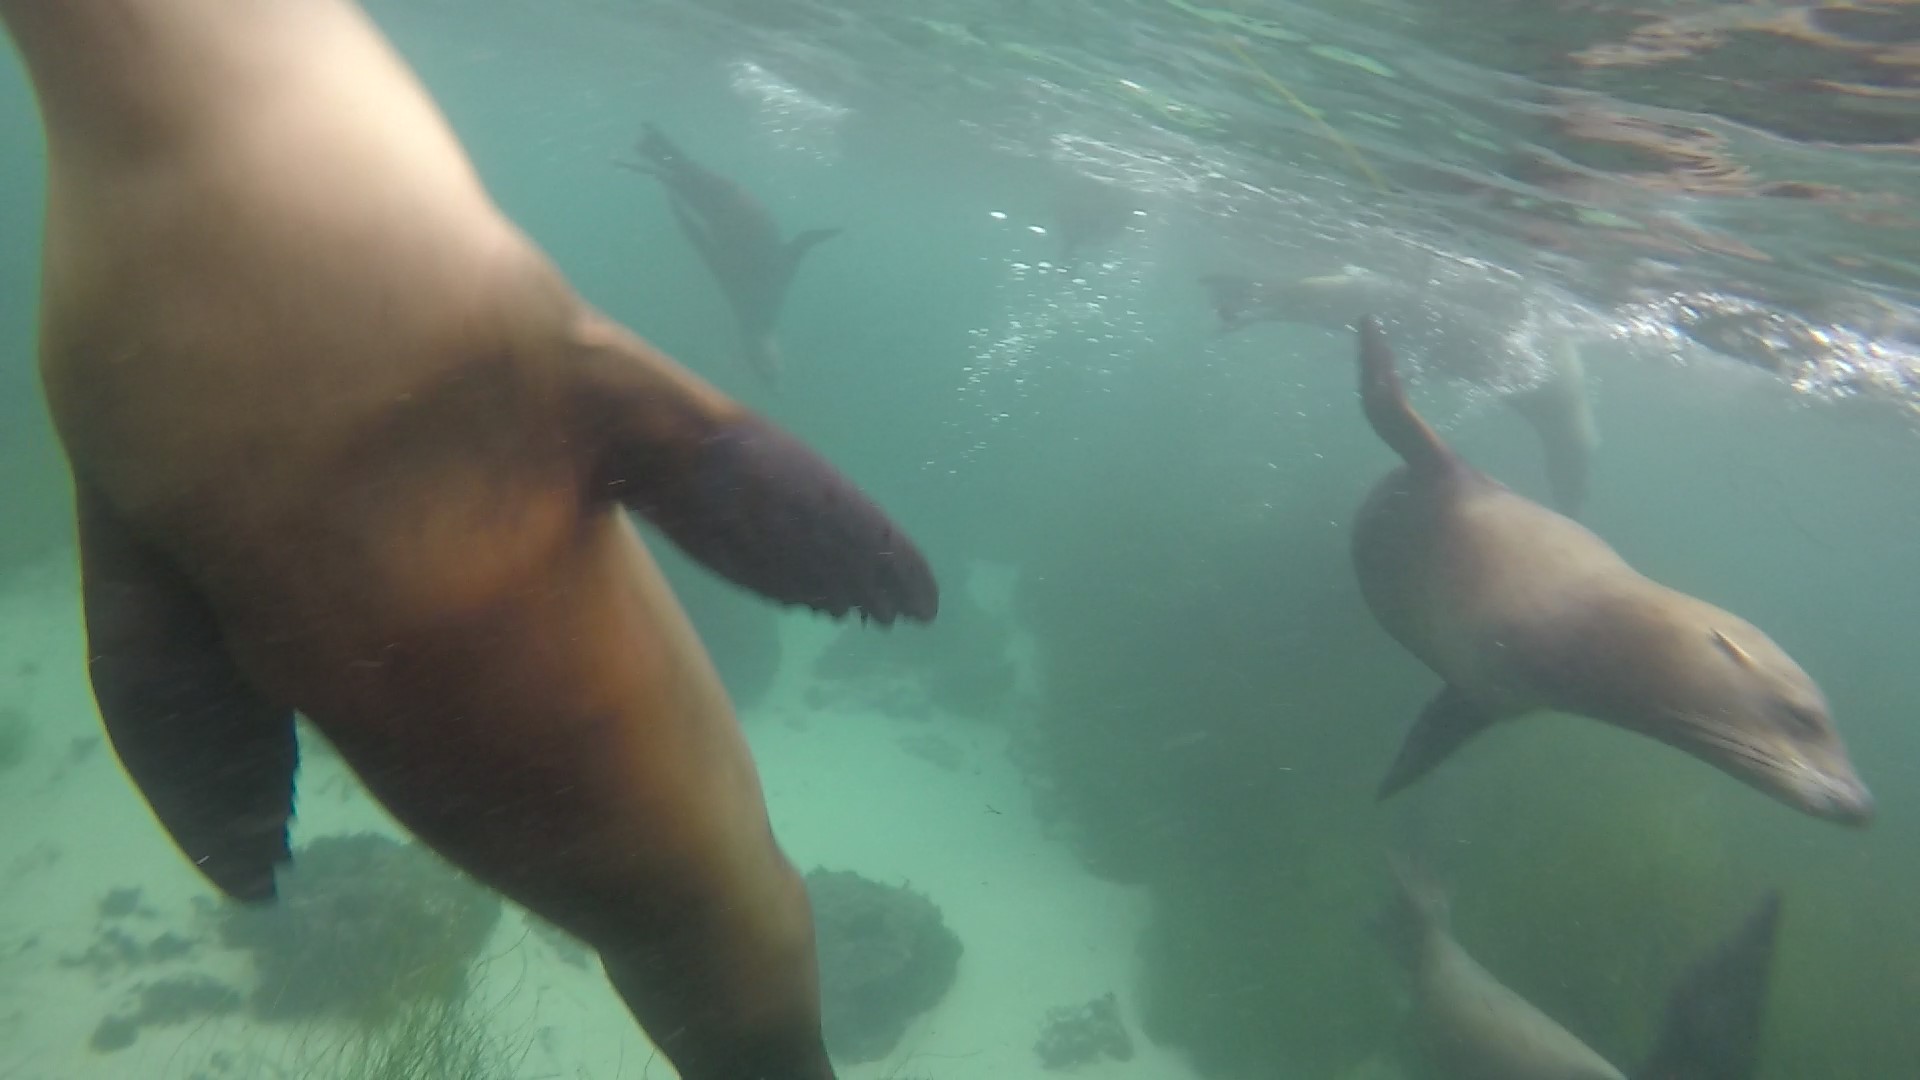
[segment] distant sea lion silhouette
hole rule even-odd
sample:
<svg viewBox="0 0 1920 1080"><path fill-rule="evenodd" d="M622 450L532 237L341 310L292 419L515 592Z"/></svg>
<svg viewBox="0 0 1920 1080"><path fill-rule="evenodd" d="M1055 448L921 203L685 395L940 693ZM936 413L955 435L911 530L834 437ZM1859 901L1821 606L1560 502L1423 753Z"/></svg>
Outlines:
<svg viewBox="0 0 1920 1080"><path fill-rule="evenodd" d="M1072 268L1091 250L1105 246L1124 234L1135 220L1138 200L1131 197L1131 193L1119 185L1077 173L1069 173L1059 184L1052 201L1051 229L1058 242L1058 263L1065 267Z"/></svg>
<svg viewBox="0 0 1920 1080"><path fill-rule="evenodd" d="M688 1080L824 1080L833 1074L822 1045L808 898L771 832L756 771L721 683L622 507L637 511L710 569L776 600L886 622L935 616L937 584L912 542L821 457L593 310L492 201L435 102L352 0L0 0L0 15L28 64L46 130L49 166L40 351L46 395L74 475L91 684L117 754L178 846L213 884L239 901L270 902L286 844L296 764L294 710L308 715L391 814L452 863L595 947L632 1013Z"/></svg>
<svg viewBox="0 0 1920 1080"><path fill-rule="evenodd" d="M1872 817L1872 799L1853 769L1819 687L1781 648L1746 620L1640 576L1592 531L1511 491L1462 460L1419 418L1406 401L1383 330L1368 316L1360 327L1360 398L1373 429L1406 463L1379 482L1356 515L1350 548L1363 594L1381 627L1448 683L1417 720L1379 790L1384 798L1415 782L1478 733L1499 721L1544 708L1590 717L1672 744L1804 812L1836 822L1865 825Z"/></svg>
<svg viewBox="0 0 1920 1080"><path fill-rule="evenodd" d="M1495 359L1519 351L1506 340L1522 312L1510 305L1496 312L1434 303L1421 288L1355 267L1331 275L1264 281L1227 273L1201 277L1218 317L1220 333L1231 333L1262 321L1298 322L1333 330L1351 329L1357 312L1388 312L1387 323L1418 334L1435 369L1450 378L1486 385L1515 376ZM1567 336L1551 336L1525 351L1537 369L1530 385L1503 392L1500 399L1532 427L1542 447L1546 475L1556 510L1577 517L1588 496L1592 459L1599 442L1579 350Z"/></svg>
<svg viewBox="0 0 1920 1080"><path fill-rule="evenodd" d="M786 241L770 212L742 186L694 161L654 125L646 124L638 148L645 162L626 167L658 178L667 188L671 210L681 229L708 266L734 314L745 364L770 385L777 382L782 367L773 331L799 263L814 246L843 232L839 227L810 229Z"/></svg>
<svg viewBox="0 0 1920 1080"><path fill-rule="evenodd" d="M1445 896L1405 864L1395 863L1396 898L1376 927L1412 982L1414 1041L1423 1063L1438 1080L1628 1080L1625 1074L1482 967L1450 934ZM1656 1045L1632 1080L1751 1080L1755 1073L1780 905L1778 892L1768 892L1731 935L1688 968L1672 990Z"/></svg>

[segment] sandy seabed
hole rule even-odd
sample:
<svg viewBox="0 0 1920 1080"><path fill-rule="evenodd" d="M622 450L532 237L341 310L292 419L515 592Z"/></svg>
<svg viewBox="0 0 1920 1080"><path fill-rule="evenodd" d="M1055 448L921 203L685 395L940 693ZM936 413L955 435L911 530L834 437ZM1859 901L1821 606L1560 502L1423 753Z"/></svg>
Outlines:
<svg viewBox="0 0 1920 1080"><path fill-rule="evenodd" d="M1026 782L1006 756L1006 730L956 720L903 721L872 713L805 706L813 659L836 630L826 619L783 619L785 665L773 691L744 720L759 763L777 833L798 867L853 870L886 884L906 882L933 899L964 946L957 982L940 1004L917 1020L888 1059L841 1069L846 1080L1056 1077L1041 1067L1033 1048L1048 1010L1116 992L1133 1038L1134 1058L1088 1064L1070 1073L1077 1080L1183 1080L1191 1071L1139 1033L1135 1005L1134 944L1147 912L1144 894L1091 878L1033 816ZM296 1065L302 1048L325 1036L235 1017L142 1028L133 1046L105 1053L89 1046L101 1018L119 1011L142 980L201 972L244 989L250 982L247 957L205 942L180 959L134 969L104 970L62 962L92 948L104 926L99 902L115 889L139 888L136 937L193 933L196 900L214 894L168 842L104 742L86 681L75 564L68 555L0 581L0 706L30 720L23 759L0 775L0 1074L4 1080L275 1080L310 1077ZM510 908L483 960L475 1003L498 1033L529 1050L518 1077L593 1080L673 1076L627 1016L595 967L569 958ZM321 835L366 830L403 835L331 755L309 755L301 775L295 847ZM960 752L941 765L903 745L905 736L935 734Z"/></svg>

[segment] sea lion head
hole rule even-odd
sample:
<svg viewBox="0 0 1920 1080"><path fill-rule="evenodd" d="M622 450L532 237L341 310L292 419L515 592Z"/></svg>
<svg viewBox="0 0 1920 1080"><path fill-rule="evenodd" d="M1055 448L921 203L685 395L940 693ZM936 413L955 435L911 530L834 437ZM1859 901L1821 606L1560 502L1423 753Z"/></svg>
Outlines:
<svg viewBox="0 0 1920 1080"><path fill-rule="evenodd" d="M1764 792L1817 818L1864 827L1874 814L1873 798L1855 771L1821 689L1803 669L1763 632L1735 616L1701 603L1707 618L1681 620L1667 663L1662 665L1659 713L1669 722L1667 728L1654 734Z"/></svg>

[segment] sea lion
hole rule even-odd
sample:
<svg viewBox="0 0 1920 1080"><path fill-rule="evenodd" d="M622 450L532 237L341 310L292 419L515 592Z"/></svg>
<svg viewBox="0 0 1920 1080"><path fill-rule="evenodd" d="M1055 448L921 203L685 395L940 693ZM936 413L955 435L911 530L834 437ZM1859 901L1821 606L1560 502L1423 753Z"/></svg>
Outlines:
<svg viewBox="0 0 1920 1080"><path fill-rule="evenodd" d="M1585 505L1598 435L1587 390L1584 366L1575 343L1566 334L1516 334L1526 315L1526 299L1514 290L1476 281L1449 298L1435 297L1431 287L1417 287L1362 268L1350 267L1332 275L1263 282L1239 275L1215 274L1201 278L1218 317L1220 333L1231 333L1262 321L1298 322L1333 330L1351 330L1356 312L1373 311L1395 332L1420 343L1424 357L1442 376L1462 382L1500 389L1500 398L1532 427L1542 447L1546 477L1555 509L1575 517Z"/></svg>
<svg viewBox="0 0 1920 1080"><path fill-rule="evenodd" d="M1365 600L1383 629L1447 682L1414 725L1379 790L1382 799L1415 782L1479 732L1499 721L1544 708L1589 717L1674 745L1804 812L1837 822L1864 826L1872 817L1872 799L1853 769L1819 686L1759 629L1726 611L1642 577L1586 527L1514 493L1459 458L1408 405L1382 328L1369 316L1360 326L1360 396L1368 422L1405 463L1381 480L1358 511L1350 551Z"/></svg>
<svg viewBox="0 0 1920 1080"><path fill-rule="evenodd" d="M1374 926L1409 979L1412 1003L1411 1032L1414 1054L1436 1080L1626 1080L1624 1074L1570 1032L1488 972L1451 935L1445 894L1402 861L1392 863L1396 889L1392 902Z"/></svg>
<svg viewBox="0 0 1920 1080"><path fill-rule="evenodd" d="M822 1045L810 913L802 882L775 843L754 766L721 683L623 508L637 512L713 571L776 600L887 621L934 617L938 587L914 545L846 479L799 441L725 397L586 304L540 250L497 209L434 100L353 0L0 0L0 16L28 64L49 147L40 354L45 393L74 477L91 683L114 749L174 841L213 885L241 902L272 901L292 808L296 710L310 718L395 818L455 865L592 945L636 1019L688 1080L823 1080L833 1075Z"/></svg>
<svg viewBox="0 0 1920 1080"><path fill-rule="evenodd" d="M1074 172L1061 180L1053 198L1051 212L1052 232L1058 242L1058 263L1071 269L1090 250L1108 245L1126 232L1136 218L1137 202L1126 189L1116 184Z"/></svg>
<svg viewBox="0 0 1920 1080"><path fill-rule="evenodd" d="M1413 1049L1435 1080L1625 1080L1628 1076L1481 966L1451 935L1443 892L1402 862L1394 863L1395 897L1374 927L1411 980ZM1689 966L1671 991L1655 1046L1632 1080L1751 1080L1755 1075L1780 905L1778 893L1769 891L1731 935Z"/></svg>
<svg viewBox="0 0 1920 1080"><path fill-rule="evenodd" d="M770 385L776 384L782 367L773 331L790 284L802 259L814 246L843 232L837 227L810 229L786 241L770 212L741 185L695 162L653 124L646 124L638 148L645 162L625 166L658 178L665 185L674 217L713 275L736 318L744 364Z"/></svg>

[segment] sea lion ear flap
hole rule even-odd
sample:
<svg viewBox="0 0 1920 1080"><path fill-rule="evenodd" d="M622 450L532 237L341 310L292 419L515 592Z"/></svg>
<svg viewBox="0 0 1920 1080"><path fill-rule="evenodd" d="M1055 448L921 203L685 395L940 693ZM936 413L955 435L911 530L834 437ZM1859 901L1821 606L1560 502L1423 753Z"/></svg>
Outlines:
<svg viewBox="0 0 1920 1080"><path fill-rule="evenodd" d="M1442 690L1425 708L1403 741L1399 753L1380 786L1376 797L1384 800L1419 780L1476 735L1501 717L1458 689L1450 686Z"/></svg>
<svg viewBox="0 0 1920 1080"><path fill-rule="evenodd" d="M916 545L845 476L800 440L722 394L617 324L596 316L584 318L575 336L577 422L592 490L621 503L660 530L691 557L730 581L783 604L801 604L838 618L854 611L885 626L900 617L930 622L938 610L938 584Z"/></svg>
<svg viewBox="0 0 1920 1080"><path fill-rule="evenodd" d="M1749 670L1757 666L1749 653L1718 629L1713 627L1710 632L1717 646L1733 660Z"/></svg>

